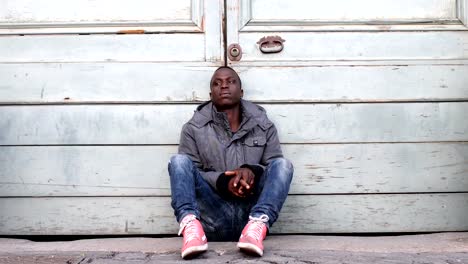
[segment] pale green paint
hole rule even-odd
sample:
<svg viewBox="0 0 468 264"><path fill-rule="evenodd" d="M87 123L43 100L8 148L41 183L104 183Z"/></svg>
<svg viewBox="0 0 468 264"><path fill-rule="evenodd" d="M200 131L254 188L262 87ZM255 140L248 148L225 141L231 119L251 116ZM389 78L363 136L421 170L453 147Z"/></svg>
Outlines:
<svg viewBox="0 0 468 264"><path fill-rule="evenodd" d="M177 228L170 206L166 167L167 158L175 152L181 125L189 119L195 107L193 102L207 99L207 86L212 70L223 63L223 44L240 43L244 52L241 62L227 62L240 71L246 90L246 98L261 101L278 127L287 157L296 163L296 175L290 193L307 195L291 195L273 232L285 233L340 232L411 232L468 230L467 163L468 119L467 86L468 32L461 22L445 26L433 20L430 25L406 24L389 25L381 21L374 25L344 25L331 20L326 27L304 19L290 24L287 13L272 16L275 5L262 9L265 24L250 18L259 15L258 10L251 11L250 1L227 0L227 43L222 42L222 3L191 0L190 18L178 24L170 20L188 16L187 8L150 26L150 32L170 32L175 34L116 35L61 35L57 33L98 32L115 32L121 29L140 29L141 24L131 27L75 27L66 24L55 27L1 29L0 33L56 33L35 36L3 35L0 42L0 77L0 105L0 119L0 192L6 196L30 196L22 198L0 198L0 233L9 235L56 234L121 234L174 233ZM435 1L412 0L416 6L433 4L432 8L407 8L406 18L453 18L454 0L436 1L444 5L434 7ZM256 43L262 37L275 34L286 40L284 50L278 54L261 54ZM393 7L380 9L386 18L396 21L398 1L385 1ZM370 19L377 14L359 8L341 19L357 17ZM466 0L459 1L457 17L466 23ZM36 10L32 20L39 17L54 20L57 16ZM328 9L322 15L343 16L340 10ZM39 198L34 195L61 196ZM106 12L102 17L117 15ZM169 14L160 9L158 14Z"/></svg>
<svg viewBox="0 0 468 264"><path fill-rule="evenodd" d="M289 194L342 193L396 193L441 192L463 192L468 190L468 143L435 143L403 144L353 144L283 145L284 155L292 160L295 168L295 174ZM61 146L54 147L0 147L0 196L166 196L170 194L167 166L169 158L177 152L177 146Z"/></svg>
<svg viewBox="0 0 468 264"><path fill-rule="evenodd" d="M183 66L176 63L81 63L62 64L58 63L10 64L0 64L2 79L0 93L0 103L22 102L27 103L59 103L66 102L83 103L106 102L189 102L209 100L209 81L216 66L207 67L196 64ZM305 66L291 68L273 67L241 67L237 69L243 81L245 98L250 100L266 102L271 101L286 102L320 102L327 101L340 102L393 101L464 100L468 99L468 65L419 65L399 66L397 62L387 62L386 66L353 65L357 62L346 62L350 65L331 65L327 67ZM190 83L188 87L186 82L176 80L182 77Z"/></svg>
<svg viewBox="0 0 468 264"><path fill-rule="evenodd" d="M269 117L276 123L281 143L345 143L368 142L418 142L441 141L468 141L468 102L458 102L456 103L422 103L348 104L265 104ZM189 120L197 105L157 104L155 105L51 105L29 106L0 106L0 145L94 144L177 144L182 125Z"/></svg>
<svg viewBox="0 0 468 264"><path fill-rule="evenodd" d="M277 224L273 226L272 233L372 232L385 232L458 231L468 229L468 194L459 194L351 195L289 196ZM175 234L179 228L173 216L169 197L83 197L74 199L66 198L0 198L0 235L62 234Z"/></svg>

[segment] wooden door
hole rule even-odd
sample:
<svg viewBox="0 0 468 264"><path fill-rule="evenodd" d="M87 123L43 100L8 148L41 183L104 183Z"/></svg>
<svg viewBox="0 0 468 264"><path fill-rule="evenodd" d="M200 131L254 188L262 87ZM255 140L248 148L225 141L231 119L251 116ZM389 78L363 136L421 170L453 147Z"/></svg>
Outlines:
<svg viewBox="0 0 468 264"><path fill-rule="evenodd" d="M174 234L178 228L170 206L167 161L176 151L182 124L188 120L197 104L208 97L210 77L215 69L224 64L222 25L223 3L218 1L190 0L167 1L159 0L114 1L2 0L0 6L0 233L13 235L58 234Z"/></svg>
<svg viewBox="0 0 468 264"><path fill-rule="evenodd" d="M227 0L227 45L238 44L243 52L241 56L231 56L228 63L241 73L246 98L262 103L277 124L285 153L295 164L295 178L283 212L274 232L308 233L325 232L417 232L468 230L468 37L466 11L466 1L444 0L380 0L287 1L277 0ZM265 37L270 37L270 43L262 43ZM262 53L262 44L265 52L282 51L275 53Z"/></svg>
<svg viewBox="0 0 468 264"><path fill-rule="evenodd" d="M167 161L176 152L181 125L189 119L198 103L208 99L208 83L214 68L227 63L239 71L244 85L245 97L265 106L278 127L285 154L295 165L295 176L287 202L273 233L454 231L468 229L468 122L467 7L466 0L395 1L345 0L323 1L235 0L219 1L197 0L159 1L137 0L128 4L112 1L2 0L0 6L0 235L133 234L175 234L177 227L171 208ZM282 52L263 54L257 41L266 36L278 36L285 40ZM240 61L225 61L225 47L236 43L243 49Z"/></svg>

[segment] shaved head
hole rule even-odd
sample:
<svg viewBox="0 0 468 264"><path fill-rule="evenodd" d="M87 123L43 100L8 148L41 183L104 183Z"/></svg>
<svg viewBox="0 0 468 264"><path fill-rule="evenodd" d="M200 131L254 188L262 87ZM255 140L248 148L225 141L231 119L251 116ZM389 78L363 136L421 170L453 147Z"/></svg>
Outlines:
<svg viewBox="0 0 468 264"><path fill-rule="evenodd" d="M214 79L215 76L218 71L225 69L227 69L233 72L237 79L238 85L239 83L239 88L243 89L242 88L242 85L241 80L239 76L235 70L228 66L222 66L218 68L217 68L213 74L213 75L210 82L210 86L212 86Z"/></svg>
<svg viewBox="0 0 468 264"><path fill-rule="evenodd" d="M210 87L210 98L213 103L217 108L219 112L220 111L228 109L232 109L238 107L243 96L243 91L241 87L240 79L238 75L232 68L228 67L219 67L214 73L211 80Z"/></svg>

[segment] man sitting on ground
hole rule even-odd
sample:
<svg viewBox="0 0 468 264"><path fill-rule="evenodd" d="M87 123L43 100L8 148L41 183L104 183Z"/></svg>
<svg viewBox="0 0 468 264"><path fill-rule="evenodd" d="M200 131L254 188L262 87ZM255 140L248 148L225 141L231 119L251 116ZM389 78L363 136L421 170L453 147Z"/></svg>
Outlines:
<svg viewBox="0 0 468 264"><path fill-rule="evenodd" d="M182 258L189 258L207 250L208 246L207 239L218 241L233 241L239 239L237 246L246 253L263 256L263 242L268 230L277 219L288 193L293 174L293 165L283 157L275 125L268 118L263 108L243 99L243 92L240 78L231 67L220 67L215 71L210 83L210 96L211 100L200 105L189 122L184 125L182 130L178 154L171 158L168 168L170 176L173 209L177 220L180 224L179 235L183 233Z"/></svg>

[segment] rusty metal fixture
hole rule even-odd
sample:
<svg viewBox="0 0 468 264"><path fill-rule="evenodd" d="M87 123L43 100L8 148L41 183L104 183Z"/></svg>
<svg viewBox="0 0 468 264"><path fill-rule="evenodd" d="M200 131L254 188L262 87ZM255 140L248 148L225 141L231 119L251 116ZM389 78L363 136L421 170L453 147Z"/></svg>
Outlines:
<svg viewBox="0 0 468 264"><path fill-rule="evenodd" d="M263 53L278 53L282 51L284 47L283 42L285 42L286 41L279 36L265 36L267 37L262 37L257 43L259 46L260 51Z"/></svg>
<svg viewBox="0 0 468 264"><path fill-rule="evenodd" d="M242 50L239 44L234 43L234 44L229 45L228 50L228 56L231 61L240 61L240 60L242 57Z"/></svg>

